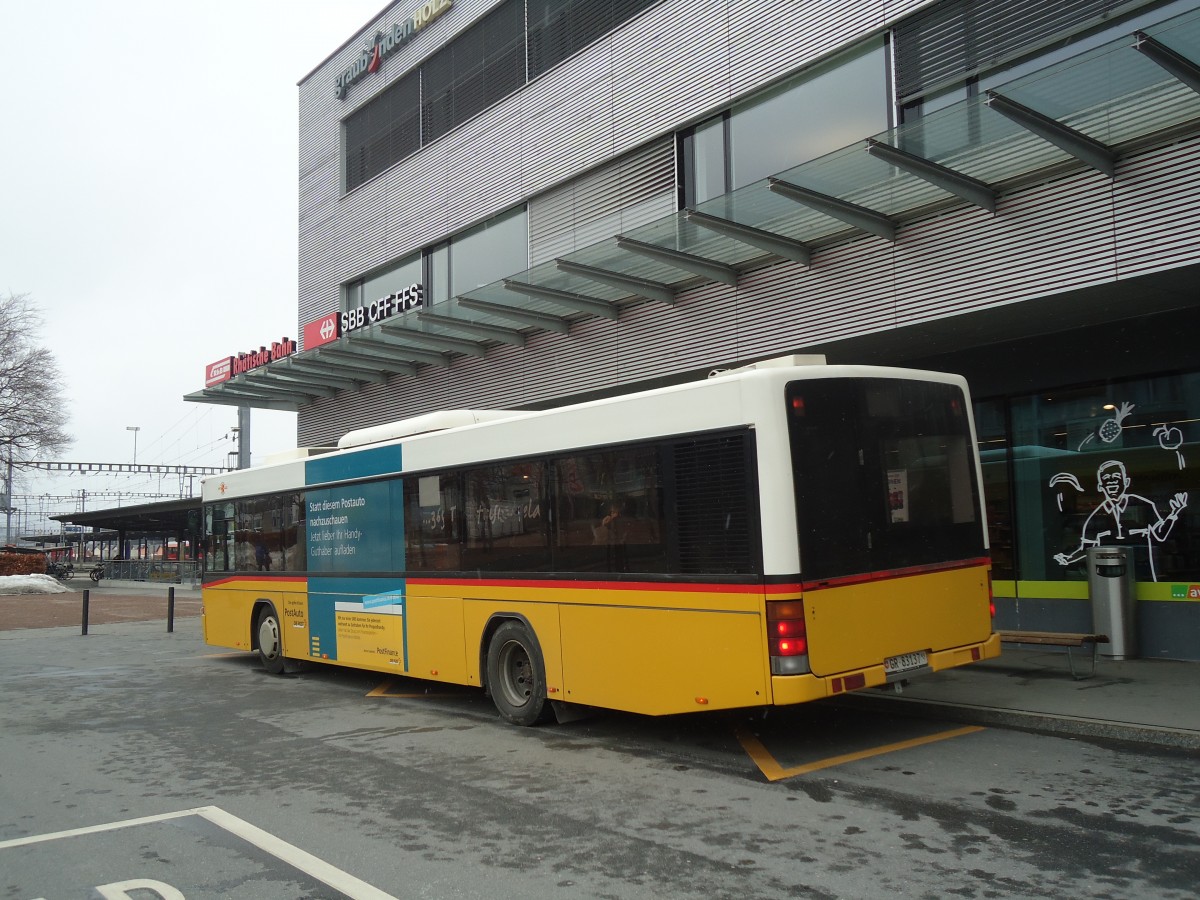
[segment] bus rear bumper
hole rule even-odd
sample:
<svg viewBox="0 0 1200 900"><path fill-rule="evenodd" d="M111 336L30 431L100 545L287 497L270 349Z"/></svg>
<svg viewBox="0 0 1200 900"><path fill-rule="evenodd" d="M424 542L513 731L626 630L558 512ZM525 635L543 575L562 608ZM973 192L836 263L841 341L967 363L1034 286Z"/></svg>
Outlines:
<svg viewBox="0 0 1200 900"><path fill-rule="evenodd" d="M882 664L839 673L835 676L819 676L811 674L791 676L772 676L772 697L774 705L791 705L834 696L856 690L885 685L888 680ZM974 662L1000 656L1000 635L992 634L986 641L942 651L928 653L928 666L913 673L914 677L964 665Z"/></svg>

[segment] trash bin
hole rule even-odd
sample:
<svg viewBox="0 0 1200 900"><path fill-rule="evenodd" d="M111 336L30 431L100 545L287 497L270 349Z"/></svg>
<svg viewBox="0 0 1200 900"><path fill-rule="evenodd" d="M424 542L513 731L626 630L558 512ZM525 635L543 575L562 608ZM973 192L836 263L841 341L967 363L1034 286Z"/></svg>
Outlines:
<svg viewBox="0 0 1200 900"><path fill-rule="evenodd" d="M1092 609L1094 632L1108 636L1111 643L1098 645L1100 655L1114 659L1138 658L1138 639L1136 621L1136 595L1133 551L1128 547L1102 547L1089 548L1087 555L1088 586Z"/></svg>

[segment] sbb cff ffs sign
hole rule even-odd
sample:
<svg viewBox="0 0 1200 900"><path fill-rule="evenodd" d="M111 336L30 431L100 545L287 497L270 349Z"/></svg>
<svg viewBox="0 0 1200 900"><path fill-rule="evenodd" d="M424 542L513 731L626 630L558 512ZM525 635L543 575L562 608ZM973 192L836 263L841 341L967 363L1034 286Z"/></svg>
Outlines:
<svg viewBox="0 0 1200 900"><path fill-rule="evenodd" d="M331 342L339 337L380 322L396 314L423 307L423 286L417 282L402 290L391 294L370 303L341 313L331 313L304 326L303 333L304 348L308 350Z"/></svg>

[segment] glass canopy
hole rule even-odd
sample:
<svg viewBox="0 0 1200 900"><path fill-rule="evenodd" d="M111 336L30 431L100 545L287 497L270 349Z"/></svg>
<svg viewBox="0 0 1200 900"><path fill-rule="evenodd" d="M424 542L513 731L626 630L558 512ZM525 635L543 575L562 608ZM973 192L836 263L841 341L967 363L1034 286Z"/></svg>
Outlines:
<svg viewBox="0 0 1200 900"><path fill-rule="evenodd" d="M571 322L593 317L617 318L623 306L648 302L671 303L679 292L713 281L736 285L740 273L785 259L808 265L813 249L868 235L893 242L906 222L964 203L994 215L997 197L1042 175L1091 168L1101 177L1114 177L1116 159L1200 125L1200 18L1199 9L1106 44L804 164L432 306L411 311L186 397L201 402L294 408L358 384L416 372L424 365L448 366L452 355L484 356L493 343L522 345L528 333L547 330L568 333Z"/></svg>

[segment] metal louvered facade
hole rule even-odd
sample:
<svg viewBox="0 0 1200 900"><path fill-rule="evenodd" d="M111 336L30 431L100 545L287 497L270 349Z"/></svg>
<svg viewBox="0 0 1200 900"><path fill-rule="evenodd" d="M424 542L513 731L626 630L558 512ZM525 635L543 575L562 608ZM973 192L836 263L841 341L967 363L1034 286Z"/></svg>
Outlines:
<svg viewBox="0 0 1200 900"><path fill-rule="evenodd" d="M547 5L529 25L530 81L349 190L344 176L351 130L389 90L394 93L460 47L486 47L480 24L504 16L508 35L511 3L462 0L340 100L330 84L362 51L366 36L400 16L405 6L397 3L301 82L299 324L338 309L339 286L523 203L528 212L529 265L536 267L675 213L679 195L677 136L682 130L868 37L885 35L892 46L894 103L1060 36L1140 6L1114 0L1077 0L1069 4L904 1L851 4L777 4L748 13L743 3L682 0L627 4L629 18L607 31L570 3L551 22ZM895 242L848 234L817 246L810 266L779 258L741 270L736 284L685 283L673 303L624 303L619 318L574 320L568 333L529 331L520 345L489 343L484 357L445 353L444 360L360 389L362 403L320 397L300 405L300 442L321 444L364 424L458 405L531 406L610 391L775 352L843 341L1196 264L1196 204L1191 187L1200 168L1194 137L1182 133L1121 158L1114 180L1090 172L1047 169L1046 177L1003 191L992 214L970 206L937 210L902 225ZM548 35L569 53L548 67L539 55ZM573 14L581 24L575 36L562 33Z"/></svg>
<svg viewBox="0 0 1200 900"><path fill-rule="evenodd" d="M1038 0L1004 3L979 3L972 0L939 3L926 12L909 18L896 28L896 92L902 103L912 97L971 75L986 67L1030 50L1138 5L1127 0L1059 0L1053 4Z"/></svg>
<svg viewBox="0 0 1200 900"><path fill-rule="evenodd" d="M348 431L442 409L539 408L701 377L710 370L792 353L824 354L831 362L889 364L960 372L973 386L983 445L1004 458L986 471L1000 626L1089 630L1077 570L1064 577L1066 534L1078 534L1094 471L1072 474L1083 490L1053 498L1043 488L1081 449L1154 460L1137 478L1156 499L1184 494L1200 473L1200 384L1192 336L1200 324L1200 1L875 0L748 5L737 0L631 0L601 4L455 0L451 7L338 97L334 87L373 39L411 11L398 1L300 83L298 327L338 311L344 286L470 233L512 210L523 210L528 256L499 279L271 366L257 381L239 377L192 399L297 409L300 446L329 446ZM876 74L888 119L875 134L835 132L840 148L683 208L691 139L720 122L728 156L755 149L730 138L738 113L831 70L866 47L886 61ZM1200 603L1175 603L1159 567L1143 587L1147 647L1158 655L1196 659L1177 637L1200 626ZM1200 583L1200 501L1157 550L1176 580ZM1086 432L1127 399L1142 417L1115 441ZM513 74L516 5L524 10L524 78ZM508 75L493 81L479 75L493 57ZM484 24L502 19L507 39L493 41ZM1178 467L1165 455L1175 436L1183 433ZM833 104L811 119L811 129L826 129ZM778 136L766 125L754 140L769 146Z"/></svg>

